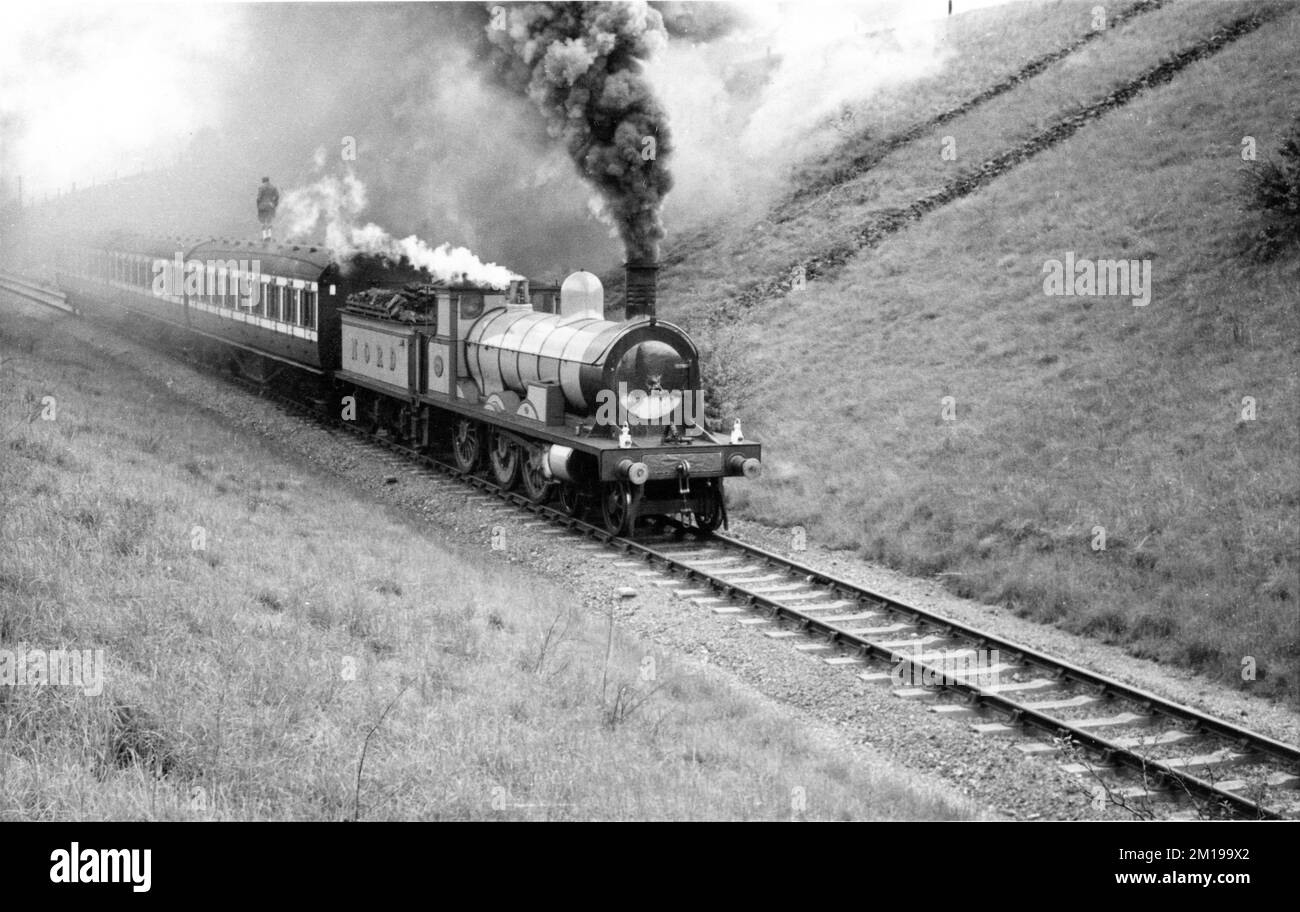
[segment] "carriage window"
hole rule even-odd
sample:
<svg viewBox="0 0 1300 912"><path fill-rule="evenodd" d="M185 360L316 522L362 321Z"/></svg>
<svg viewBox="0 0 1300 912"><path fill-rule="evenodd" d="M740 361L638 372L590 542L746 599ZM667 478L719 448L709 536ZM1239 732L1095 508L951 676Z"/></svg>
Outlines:
<svg viewBox="0 0 1300 912"><path fill-rule="evenodd" d="M286 320L289 323L298 323L300 306L301 290L296 288L287 288L288 298Z"/></svg>
<svg viewBox="0 0 1300 912"><path fill-rule="evenodd" d="M302 325L308 328L314 329L316 324L317 291L313 289L306 289L303 294L303 303L301 319Z"/></svg>

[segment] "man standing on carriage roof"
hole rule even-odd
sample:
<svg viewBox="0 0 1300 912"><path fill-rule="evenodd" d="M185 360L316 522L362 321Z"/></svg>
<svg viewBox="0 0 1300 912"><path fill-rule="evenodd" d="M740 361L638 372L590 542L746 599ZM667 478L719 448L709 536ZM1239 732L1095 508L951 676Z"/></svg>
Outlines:
<svg viewBox="0 0 1300 912"><path fill-rule="evenodd" d="M257 195L257 205L258 217L262 227L262 241L271 241L271 227L279 201L279 190L270 182L269 177L263 176Z"/></svg>

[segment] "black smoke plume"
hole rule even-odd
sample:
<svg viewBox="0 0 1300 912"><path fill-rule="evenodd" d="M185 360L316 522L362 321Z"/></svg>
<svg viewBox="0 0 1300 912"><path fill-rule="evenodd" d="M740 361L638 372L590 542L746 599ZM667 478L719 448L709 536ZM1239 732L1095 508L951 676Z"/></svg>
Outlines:
<svg viewBox="0 0 1300 912"><path fill-rule="evenodd" d="M661 214L663 198L673 185L668 166L672 145L666 114L642 74L641 62L663 46L667 37L661 13L642 2L571 2L567 3L487 4L490 20L485 30L497 75L507 85L527 95L543 114L550 136L562 140L580 173L595 185L622 238L629 261L654 261L664 232Z"/></svg>

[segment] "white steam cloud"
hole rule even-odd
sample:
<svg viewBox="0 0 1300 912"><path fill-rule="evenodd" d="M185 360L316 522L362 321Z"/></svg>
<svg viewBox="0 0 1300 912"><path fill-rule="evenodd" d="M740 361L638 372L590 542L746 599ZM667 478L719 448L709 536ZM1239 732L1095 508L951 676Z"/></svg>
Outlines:
<svg viewBox="0 0 1300 912"><path fill-rule="evenodd" d="M503 288L519 276L505 267L492 263L484 263L468 249L445 243L434 248L414 234L399 239L371 221L360 225L359 215L367 206L366 185L349 169L341 175L326 175L308 185L290 190L283 198L279 215L290 240L309 240L323 230L326 244L341 264L360 254L379 255L396 262L404 256L415 267L425 269L437 278L453 282L463 276L473 282ZM316 161L323 161L322 154L317 154Z"/></svg>

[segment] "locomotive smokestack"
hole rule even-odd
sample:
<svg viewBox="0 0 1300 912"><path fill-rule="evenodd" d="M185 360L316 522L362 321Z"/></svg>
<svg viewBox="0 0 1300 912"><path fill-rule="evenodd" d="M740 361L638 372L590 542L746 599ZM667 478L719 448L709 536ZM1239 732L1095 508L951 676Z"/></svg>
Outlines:
<svg viewBox="0 0 1300 912"><path fill-rule="evenodd" d="M654 318L656 314L656 289L658 264L647 262L627 262L626 267L625 300L626 319L630 320L645 317Z"/></svg>

